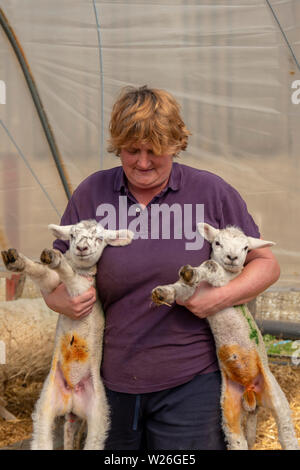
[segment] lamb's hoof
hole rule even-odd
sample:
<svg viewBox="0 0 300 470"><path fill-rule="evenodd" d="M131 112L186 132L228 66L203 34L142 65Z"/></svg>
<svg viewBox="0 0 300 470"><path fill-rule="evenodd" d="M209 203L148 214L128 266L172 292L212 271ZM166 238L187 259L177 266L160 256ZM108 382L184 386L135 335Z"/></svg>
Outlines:
<svg viewBox="0 0 300 470"><path fill-rule="evenodd" d="M56 268L59 266L60 262L60 258L58 254L54 250L50 249L44 249L41 254L40 259L42 263L47 265L52 268Z"/></svg>
<svg viewBox="0 0 300 470"><path fill-rule="evenodd" d="M7 269L16 272L21 272L23 271L25 267L25 263L23 259L19 256L19 254L17 250L13 248L11 248L6 251L2 251L1 253L3 261Z"/></svg>
<svg viewBox="0 0 300 470"><path fill-rule="evenodd" d="M203 263L203 267L205 267L208 271L212 272L216 272L218 269L218 264L213 260L208 260Z"/></svg>
<svg viewBox="0 0 300 470"><path fill-rule="evenodd" d="M164 304L170 306L171 306L170 303L174 302L174 298L173 300L169 299L170 296L168 294L165 289L161 287L158 287L152 290L152 300L155 304L160 305Z"/></svg>
<svg viewBox="0 0 300 470"><path fill-rule="evenodd" d="M194 276L194 269L190 265L186 265L182 267L179 272L179 275L183 281L187 284L191 284L193 280Z"/></svg>
<svg viewBox="0 0 300 470"><path fill-rule="evenodd" d="M163 291L161 288L155 288L152 292L152 301L157 304L159 305L163 303L164 302L164 298Z"/></svg>

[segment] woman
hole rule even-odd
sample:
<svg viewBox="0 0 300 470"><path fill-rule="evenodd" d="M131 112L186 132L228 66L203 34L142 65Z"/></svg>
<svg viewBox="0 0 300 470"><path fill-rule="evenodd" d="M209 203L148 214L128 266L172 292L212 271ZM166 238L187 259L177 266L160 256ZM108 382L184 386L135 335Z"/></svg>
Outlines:
<svg viewBox="0 0 300 470"><path fill-rule="evenodd" d="M213 338L205 318L226 307L250 301L279 278L279 266L269 248L250 251L245 268L240 276L224 287L214 288L205 284L200 287L191 299L181 305L155 307L151 304L150 293L155 286L175 282L179 268L184 264L199 265L210 256L210 246L206 241L200 250L198 243L188 244L199 220L195 211L201 203L204 208L204 220L215 227L222 228L229 224L239 226L247 235L259 237L259 231L239 194L217 175L175 163L173 158L186 148L189 134L180 115L178 103L165 91L142 87L123 91L113 108L110 126L110 150L120 157L122 166L95 173L82 182L72 196L61 222L62 226L91 217L103 222L107 204L116 209L113 219L116 228L124 227L135 228L136 235L133 242L119 251L106 249L98 265L97 285L106 316L103 363L101 370L111 409L111 430L105 448L116 450L225 449L220 417L220 376ZM44 299L50 308L73 318L81 318L89 314L95 301L95 292L91 289L75 299L70 298L61 284L56 290ZM182 219L192 224L192 231L182 230ZM68 247L63 242L55 241L55 247L63 251ZM165 207L173 209L164 213Z"/></svg>

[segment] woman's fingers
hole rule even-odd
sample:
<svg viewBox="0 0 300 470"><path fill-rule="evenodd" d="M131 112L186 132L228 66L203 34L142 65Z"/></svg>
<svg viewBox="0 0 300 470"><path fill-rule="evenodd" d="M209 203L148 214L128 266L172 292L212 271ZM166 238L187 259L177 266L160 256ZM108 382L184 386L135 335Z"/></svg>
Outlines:
<svg viewBox="0 0 300 470"><path fill-rule="evenodd" d="M70 296L64 284L60 284L54 291L49 294L43 294L45 301L49 307L53 310L57 312L65 315L73 319L78 319L88 315L92 310L93 306L96 301L96 289L92 286L85 292L79 296L73 297Z"/></svg>

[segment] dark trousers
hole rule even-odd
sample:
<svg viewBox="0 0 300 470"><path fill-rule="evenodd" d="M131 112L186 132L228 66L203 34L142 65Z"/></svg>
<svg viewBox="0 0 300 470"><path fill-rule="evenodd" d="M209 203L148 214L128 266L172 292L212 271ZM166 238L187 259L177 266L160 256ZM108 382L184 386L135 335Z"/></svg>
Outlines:
<svg viewBox="0 0 300 470"><path fill-rule="evenodd" d="M221 388L221 380L220 371L198 375L189 382L173 388L161 391L136 395L117 392L106 389L108 399L111 411L111 426L109 435L106 443L105 450L138 450L142 451L157 450L225 450L226 446L221 426L220 396Z"/></svg>

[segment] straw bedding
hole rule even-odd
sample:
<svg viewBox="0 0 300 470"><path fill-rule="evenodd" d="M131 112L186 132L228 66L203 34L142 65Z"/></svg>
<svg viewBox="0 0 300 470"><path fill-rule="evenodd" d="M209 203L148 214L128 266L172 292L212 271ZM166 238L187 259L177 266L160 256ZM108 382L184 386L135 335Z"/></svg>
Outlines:
<svg viewBox="0 0 300 470"><path fill-rule="evenodd" d="M42 386L42 382L31 379L24 380L19 377L6 384L4 396L7 403L7 409L18 418L18 422L6 422L0 418L0 448L21 440L30 438L32 430L31 414L35 403L39 395ZM298 438L300 443L300 369L293 366L275 365L271 364L271 369L287 396L293 413L294 422ZM274 419L267 410L261 409L258 415L257 439L254 448L256 450L263 450L280 449L280 445L277 437L277 431Z"/></svg>

